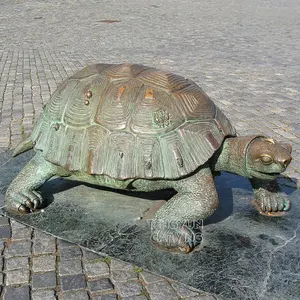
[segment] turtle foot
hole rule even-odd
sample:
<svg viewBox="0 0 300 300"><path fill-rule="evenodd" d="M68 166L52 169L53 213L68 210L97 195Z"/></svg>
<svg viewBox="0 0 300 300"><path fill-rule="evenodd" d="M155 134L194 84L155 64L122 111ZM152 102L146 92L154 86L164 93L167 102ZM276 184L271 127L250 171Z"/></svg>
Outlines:
<svg viewBox="0 0 300 300"><path fill-rule="evenodd" d="M36 191L32 190L15 191L9 190L8 190L5 197L5 205L6 209L14 212L15 213L19 213L24 214L37 211L42 206L43 200L42 196Z"/></svg>
<svg viewBox="0 0 300 300"><path fill-rule="evenodd" d="M269 193L268 195L261 195L254 200L252 202L254 206L260 214L267 216L275 217L284 216L288 210L289 210L291 205L290 201L287 196L283 193L282 192L274 194Z"/></svg>
<svg viewBox="0 0 300 300"><path fill-rule="evenodd" d="M196 232L189 227L185 225L181 225L180 227L174 228L157 228L152 230L152 241L154 245L163 250L171 252L177 252L187 254L193 251L195 248L200 246L202 239L202 232Z"/></svg>
<svg viewBox="0 0 300 300"><path fill-rule="evenodd" d="M286 211L290 209L291 205L290 201L288 197L282 190L276 179L268 182L263 180L253 178L250 180L252 185L255 197L252 203L259 213L266 216L278 217L279 216L284 216Z"/></svg>

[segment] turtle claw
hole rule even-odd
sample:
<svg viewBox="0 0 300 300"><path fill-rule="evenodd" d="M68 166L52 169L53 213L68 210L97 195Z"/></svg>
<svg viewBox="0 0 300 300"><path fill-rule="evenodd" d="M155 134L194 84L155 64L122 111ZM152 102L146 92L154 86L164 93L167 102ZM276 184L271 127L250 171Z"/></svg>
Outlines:
<svg viewBox="0 0 300 300"><path fill-rule="evenodd" d="M25 204L25 206L31 210L32 210L34 206L33 202L29 201L31 200L26 200L24 204Z"/></svg>
<svg viewBox="0 0 300 300"><path fill-rule="evenodd" d="M289 210L291 206L290 200L288 199L286 195L282 193L277 193L279 194L270 194L266 196L268 197L261 197L257 198L252 202L253 204L260 214L267 216L281 216L285 215L285 212Z"/></svg>
<svg viewBox="0 0 300 300"><path fill-rule="evenodd" d="M34 210L38 208L40 205L40 199L34 199L33 202L33 208Z"/></svg>
<svg viewBox="0 0 300 300"><path fill-rule="evenodd" d="M43 201L42 197L39 193L35 191L15 192L11 191L7 191L6 196L7 209L11 210L15 212L16 211L23 214L36 211L37 209L41 207Z"/></svg>
<svg viewBox="0 0 300 300"><path fill-rule="evenodd" d="M32 210L37 210L35 209L41 208L43 202L43 198L42 198L41 194L35 191L32 191L32 192L34 195L31 201L32 207L33 205Z"/></svg>
<svg viewBox="0 0 300 300"><path fill-rule="evenodd" d="M202 240L202 233L198 232L197 233L192 229L185 225L183 225L177 228L158 228L152 230L152 241L154 245L161 249L166 251L183 253L187 254L193 251L197 247L199 246Z"/></svg>
<svg viewBox="0 0 300 300"><path fill-rule="evenodd" d="M17 204L16 207L18 212L22 213L23 214L27 213L28 212L26 206L22 204Z"/></svg>

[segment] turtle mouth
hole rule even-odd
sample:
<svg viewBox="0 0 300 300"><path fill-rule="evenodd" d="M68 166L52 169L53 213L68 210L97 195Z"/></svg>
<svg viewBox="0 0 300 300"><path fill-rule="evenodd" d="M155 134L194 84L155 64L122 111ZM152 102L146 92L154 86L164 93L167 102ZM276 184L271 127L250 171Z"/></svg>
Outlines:
<svg viewBox="0 0 300 300"><path fill-rule="evenodd" d="M279 177L281 173L279 172L268 173L262 172L257 172L261 175L263 176L261 177L273 178L275 178Z"/></svg>
<svg viewBox="0 0 300 300"><path fill-rule="evenodd" d="M265 174L272 176L279 176L280 175L279 171L278 173L274 172L276 173L262 173Z"/></svg>

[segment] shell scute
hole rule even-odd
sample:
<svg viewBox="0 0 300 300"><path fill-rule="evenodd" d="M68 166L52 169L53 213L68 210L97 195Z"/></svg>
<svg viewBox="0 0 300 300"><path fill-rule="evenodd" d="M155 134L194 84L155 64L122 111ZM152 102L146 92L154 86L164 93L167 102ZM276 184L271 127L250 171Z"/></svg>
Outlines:
<svg viewBox="0 0 300 300"><path fill-rule="evenodd" d="M82 157L82 149L84 133L84 129L77 129L66 126L63 124L59 124L59 129L55 131L55 123L51 123L50 126L47 137L44 141L37 140L37 148L43 151L46 159L54 163L64 167L67 170L72 171L76 171L81 169L82 163L81 159Z"/></svg>
<svg viewBox="0 0 300 300"><path fill-rule="evenodd" d="M215 112L216 106L212 101L196 84L191 84L186 87L178 91L175 91L173 94L175 98L174 105L178 111L180 111L189 119L210 119L215 116Z"/></svg>
<svg viewBox="0 0 300 300"><path fill-rule="evenodd" d="M108 145L104 148L109 150L109 154L106 161L104 165L105 174L110 174L111 177L116 178L131 178L134 173L135 165L135 150L136 140L134 135L128 132L114 132L110 134L109 139L107 139Z"/></svg>
<svg viewBox="0 0 300 300"><path fill-rule="evenodd" d="M86 105L86 103L84 97L85 93L84 92L84 87L85 85L81 82L78 87L78 88L73 90L73 92L70 96L69 100L65 109L64 117L63 118L63 122L68 125L75 127L82 127L87 126L92 118L93 111L92 110L92 106L90 105Z"/></svg>
<svg viewBox="0 0 300 300"><path fill-rule="evenodd" d="M116 65L111 67L106 70L106 73L109 77L111 82L112 81L127 81L131 79L132 78L131 65L129 64L123 64L121 65Z"/></svg>
<svg viewBox="0 0 300 300"><path fill-rule="evenodd" d="M78 71L73 75L68 79L72 79L79 79L79 80L88 78L88 77L96 75L102 73L107 69L115 65L109 64L92 64L94 65L89 65L82 69Z"/></svg>
<svg viewBox="0 0 300 300"><path fill-rule="evenodd" d="M82 169L89 174L105 174L105 164L107 160L108 153L107 149L104 148L108 146L109 132L108 130L101 126L96 125L92 125L87 128L85 134L84 140L85 142L83 154L83 164Z"/></svg>
<svg viewBox="0 0 300 300"><path fill-rule="evenodd" d="M145 178L164 178L165 174L164 173L163 159L161 151L159 139L156 137L152 137L138 136L137 138L136 149L139 149L136 152L136 168L135 172L138 177Z"/></svg>
<svg viewBox="0 0 300 300"><path fill-rule="evenodd" d="M59 154L59 159L60 165L64 166L66 170L73 171L77 171L81 169L82 163L82 148L83 144L84 130L80 128L80 129L68 127L61 129L60 140L57 145L57 151Z"/></svg>
<svg viewBox="0 0 300 300"><path fill-rule="evenodd" d="M120 130L125 129L130 118L132 110L135 104L138 95L140 91L140 86L133 87L126 85L121 85L121 86L110 83L107 87L100 100L96 113L95 118L95 122L104 127L110 130Z"/></svg>
<svg viewBox="0 0 300 300"><path fill-rule="evenodd" d="M132 132L140 135L143 134L160 134L168 132L174 129L184 122L185 120L181 113L175 110L174 111L173 97L163 91L158 90L151 88L148 86L143 86L140 90L137 101L135 106L133 106L133 110L129 125Z"/></svg>
<svg viewBox="0 0 300 300"><path fill-rule="evenodd" d="M80 81L74 80L64 80L59 86L51 97L51 101L46 105L45 110L51 120L56 120L60 121L66 104L68 103L69 95L72 94L79 82Z"/></svg>
<svg viewBox="0 0 300 300"><path fill-rule="evenodd" d="M69 126L78 127L86 127L92 123L94 119L95 112L99 104L99 98L101 102L103 93L105 93L106 88L109 84L109 83L106 77L100 74L100 75L80 81L74 89L69 93L68 98L64 111L63 122Z"/></svg>
<svg viewBox="0 0 300 300"><path fill-rule="evenodd" d="M181 76L167 72L155 69L148 69L138 75L137 79L146 85L148 85L155 88L159 88L169 93L171 93L176 90L179 90L189 85L191 83Z"/></svg>
<svg viewBox="0 0 300 300"><path fill-rule="evenodd" d="M189 173L196 168L190 155L189 149L186 149L177 131L173 131L163 136L160 140L161 151L163 155L163 159L165 174L165 178L178 178L183 176Z"/></svg>
<svg viewBox="0 0 300 300"><path fill-rule="evenodd" d="M204 164L220 146L223 142L224 136L218 129L214 120L213 120L203 122L199 121L193 122L181 126L178 130L183 145L185 150L192 159L190 162L190 169L195 165L200 166Z"/></svg>

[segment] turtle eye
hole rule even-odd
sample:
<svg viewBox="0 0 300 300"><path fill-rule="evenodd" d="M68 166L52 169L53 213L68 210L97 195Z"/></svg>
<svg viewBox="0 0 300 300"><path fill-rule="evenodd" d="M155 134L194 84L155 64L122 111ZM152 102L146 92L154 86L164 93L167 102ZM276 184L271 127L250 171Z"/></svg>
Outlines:
<svg viewBox="0 0 300 300"><path fill-rule="evenodd" d="M268 155L264 155L259 158L261 162L265 165L269 165L273 163L273 161L272 157L271 157Z"/></svg>

